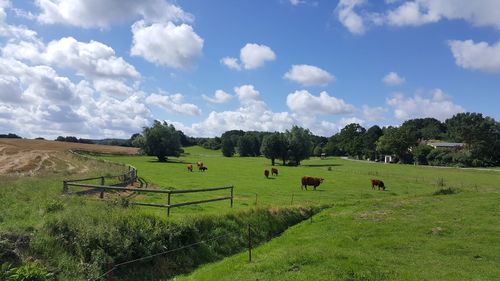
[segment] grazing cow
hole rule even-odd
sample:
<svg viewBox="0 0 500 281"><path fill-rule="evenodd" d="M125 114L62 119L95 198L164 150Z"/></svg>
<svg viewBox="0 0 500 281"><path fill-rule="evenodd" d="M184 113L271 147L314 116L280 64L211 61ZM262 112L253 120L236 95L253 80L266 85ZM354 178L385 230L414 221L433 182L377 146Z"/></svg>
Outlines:
<svg viewBox="0 0 500 281"><path fill-rule="evenodd" d="M198 161L197 163L197 167L199 168L204 166L203 162L202 161Z"/></svg>
<svg viewBox="0 0 500 281"><path fill-rule="evenodd" d="M208 168L204 166L200 166L202 167L199 167L199 171L205 172L204 171L208 170Z"/></svg>
<svg viewBox="0 0 500 281"><path fill-rule="evenodd" d="M264 170L264 174L267 179L269 176L269 170L265 169L267 170Z"/></svg>
<svg viewBox="0 0 500 281"><path fill-rule="evenodd" d="M278 176L278 169L274 168L272 168L271 171L271 175L276 176Z"/></svg>
<svg viewBox="0 0 500 281"><path fill-rule="evenodd" d="M372 189L374 189L376 185L378 188L379 191L382 187L382 190L386 191L385 190L385 186L383 181L381 180L376 179L372 179L371 181L372 187Z"/></svg>
<svg viewBox="0 0 500 281"><path fill-rule="evenodd" d="M188 164L187 166L187 170L190 172L193 172L193 165L192 164Z"/></svg>
<svg viewBox="0 0 500 281"><path fill-rule="evenodd" d="M302 176L301 183L302 183L301 187L302 191L305 187L305 190L307 190L307 186L310 185L314 187L314 190L316 190L316 187L320 185L324 180L323 178L319 178L315 177L304 176L303 178Z"/></svg>

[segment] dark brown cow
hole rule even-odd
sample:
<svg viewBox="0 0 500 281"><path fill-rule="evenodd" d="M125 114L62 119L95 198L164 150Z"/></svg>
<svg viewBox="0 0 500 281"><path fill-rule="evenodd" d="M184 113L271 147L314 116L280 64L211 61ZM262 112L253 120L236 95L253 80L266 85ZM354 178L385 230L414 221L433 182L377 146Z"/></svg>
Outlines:
<svg viewBox="0 0 500 281"><path fill-rule="evenodd" d="M385 191L385 186L383 181L381 180L376 179L372 179L371 182L372 185L372 189L375 189L375 186L377 186L379 191L381 188Z"/></svg>
<svg viewBox="0 0 500 281"><path fill-rule="evenodd" d="M316 190L316 187L320 185L324 180L323 178L319 178L315 177L304 176L303 178L302 176L301 183L302 183L301 188L303 191L304 187L307 191L307 186L310 185L314 187L314 190Z"/></svg>
<svg viewBox="0 0 500 281"><path fill-rule="evenodd" d="M193 165L192 164L188 164L187 166L187 170L190 172L193 172Z"/></svg>
<svg viewBox="0 0 500 281"><path fill-rule="evenodd" d="M276 176L278 176L278 169L276 168L272 168L271 171L271 175Z"/></svg>
<svg viewBox="0 0 500 281"><path fill-rule="evenodd" d="M269 176L269 170L265 169L267 170L264 170L264 174L267 179Z"/></svg>
<svg viewBox="0 0 500 281"><path fill-rule="evenodd" d="M205 166L201 166L200 168L199 166L199 171L201 171L203 172L209 169Z"/></svg>

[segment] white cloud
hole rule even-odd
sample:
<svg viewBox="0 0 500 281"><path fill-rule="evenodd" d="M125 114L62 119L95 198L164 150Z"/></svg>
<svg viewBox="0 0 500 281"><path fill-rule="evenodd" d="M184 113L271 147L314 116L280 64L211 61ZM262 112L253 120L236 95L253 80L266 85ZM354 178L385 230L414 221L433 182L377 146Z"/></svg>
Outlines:
<svg viewBox="0 0 500 281"><path fill-rule="evenodd" d="M120 100L104 95L98 95L87 81L83 80L76 84L66 77L59 76L53 68L43 65L31 66L13 59L0 58L0 90L9 90L11 95L8 99L0 95L0 125L8 124L7 128L11 131L26 137L34 137L38 136L53 137L60 135L73 135L81 137L128 137L149 123L151 115L138 94L133 93L126 99Z"/></svg>
<svg viewBox="0 0 500 281"><path fill-rule="evenodd" d="M475 43L471 40L462 41L456 40L451 40L449 44L457 65L466 69L479 70L487 72L500 72L500 41L493 45L489 45L488 43L484 42Z"/></svg>
<svg viewBox="0 0 500 281"><path fill-rule="evenodd" d="M393 86L400 85L404 83L406 81L404 77L400 77L396 72L391 72L384 76L382 80L386 85Z"/></svg>
<svg viewBox="0 0 500 281"><path fill-rule="evenodd" d="M43 23L50 24L61 23L80 27L89 28L97 27L100 28L106 28L115 23L123 23L130 20L135 20L140 17L149 23L156 22L178 21L189 22L193 21L193 16L183 11L181 7L171 4L167 1L163 0L144 0L140 1L134 0L108 0L104 1L100 0L37 0L36 3L42 12L38 15L38 20Z"/></svg>
<svg viewBox="0 0 500 281"><path fill-rule="evenodd" d="M239 63L237 58L229 57L225 57L220 60L220 63L226 66L230 69L237 70L241 70L241 66Z"/></svg>
<svg viewBox="0 0 500 281"><path fill-rule="evenodd" d="M136 56L140 56L144 58L148 61L156 64L176 68L187 68L193 65L195 59L201 55L203 46L204 40L194 32L191 26L186 24L176 25L171 22L165 23L156 23L148 25L143 21L138 21L132 25L133 39L133 44L131 50L131 55Z"/></svg>
<svg viewBox="0 0 500 281"><path fill-rule="evenodd" d="M355 11L356 7L364 4L364 0L340 0L336 8L338 19L350 32L359 35L365 33L365 26L363 18Z"/></svg>
<svg viewBox="0 0 500 281"><path fill-rule="evenodd" d="M438 22L445 19L450 20L463 20L468 22L475 26L489 26L500 30L500 18L497 11L500 11L500 1L492 0L415 0L411 1L385 0L386 4L392 5L396 5L395 7L384 11L376 12L369 11L360 8L368 1L362 0L340 0L336 10L338 16L338 20L353 34L363 34L369 24L379 25L402 26L418 26L426 24Z"/></svg>
<svg viewBox="0 0 500 281"><path fill-rule="evenodd" d="M318 67L310 65L292 65L292 67L289 71L284 74L284 78L295 82L300 84L304 86L325 85L332 81L334 81L335 77L326 71Z"/></svg>
<svg viewBox="0 0 500 281"><path fill-rule="evenodd" d="M387 119L383 116L387 113L388 109L387 108L379 107L375 107L364 105L363 104L362 110L363 118L369 121L382 121Z"/></svg>
<svg viewBox="0 0 500 281"><path fill-rule="evenodd" d="M461 106L453 103L452 99L439 89L435 89L431 94L431 98L426 98L416 94L414 97L406 97L402 94L396 94L391 98L387 100L387 104L394 108L394 113L396 118L403 120L418 118L433 117L442 121L452 116L457 113L463 112L466 110Z"/></svg>
<svg viewBox="0 0 500 281"><path fill-rule="evenodd" d="M134 94L135 90L127 85L122 81L114 79L98 79L94 81L94 88L99 92L110 96L119 99L123 99L128 97L133 94Z"/></svg>
<svg viewBox="0 0 500 281"><path fill-rule="evenodd" d="M301 4L305 3L305 1L297 0L289 0L290 4L294 6L297 6Z"/></svg>
<svg viewBox="0 0 500 281"><path fill-rule="evenodd" d="M253 102L259 101L261 100L260 93L260 92L255 89L253 85L243 85L239 87L235 87L234 90L239 99L242 104L247 105Z"/></svg>
<svg viewBox="0 0 500 281"><path fill-rule="evenodd" d="M164 109L168 112L173 113L187 115L192 115L192 116L201 114L201 110L195 105L190 103L183 103L184 98L182 94L176 93L178 94L168 95L164 93L159 94L152 94L148 96L145 100L145 102L152 105L156 105Z"/></svg>
<svg viewBox="0 0 500 281"><path fill-rule="evenodd" d="M231 95L227 93L222 90L216 90L214 94L213 98L205 95L202 95L203 99L204 99L212 103L216 103L220 104L228 102L232 97Z"/></svg>
<svg viewBox="0 0 500 281"><path fill-rule="evenodd" d="M37 33L34 31L23 26L19 26L11 25L7 24L6 20L7 16L5 9L8 8L12 9L10 2L5 0L0 0L0 36L9 38L9 40L15 39L18 40L32 40L37 37Z"/></svg>
<svg viewBox="0 0 500 281"><path fill-rule="evenodd" d="M252 43L247 43L240 51L240 59L245 69L253 69L258 68L264 65L266 61L272 61L276 59L276 55L269 46Z"/></svg>
<svg viewBox="0 0 500 281"><path fill-rule="evenodd" d="M110 78L139 78L140 75L135 68L120 57L116 57L113 49L105 44L95 41L91 41L88 43L80 42L72 37L65 37L58 40L51 41L45 47L42 42L37 40L29 42L24 41L8 43L2 50L3 57L12 57L17 59L26 60L36 63L42 63L75 70L78 74L86 77L93 78L105 77Z"/></svg>
<svg viewBox="0 0 500 281"><path fill-rule="evenodd" d="M329 95L326 91L321 92L319 96L315 96L311 94L305 90L297 91L292 93L287 96L287 106L294 112L299 114L308 115L315 115L319 114L328 115L335 115L340 114L351 113L354 109L353 105L348 104L343 100Z"/></svg>

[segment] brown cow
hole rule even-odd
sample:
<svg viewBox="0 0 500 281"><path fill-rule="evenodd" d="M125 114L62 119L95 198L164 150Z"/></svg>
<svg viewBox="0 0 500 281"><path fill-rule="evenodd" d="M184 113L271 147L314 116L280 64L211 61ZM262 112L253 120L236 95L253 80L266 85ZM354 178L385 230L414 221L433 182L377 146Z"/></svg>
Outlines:
<svg viewBox="0 0 500 281"><path fill-rule="evenodd" d="M187 170L190 172L193 172L193 165L192 164L188 164L187 166Z"/></svg>
<svg viewBox="0 0 500 281"><path fill-rule="evenodd" d="M376 179L372 179L371 181L372 187L372 189L375 189L375 186L377 186L379 191L382 188L383 191L385 191L385 186L383 181L381 180Z"/></svg>
<svg viewBox="0 0 500 281"><path fill-rule="evenodd" d="M276 176L278 176L278 169L276 168L272 168L271 171L271 175Z"/></svg>
<svg viewBox="0 0 500 281"><path fill-rule="evenodd" d="M267 170L264 170L264 174L267 179L269 176L269 170L265 169Z"/></svg>
<svg viewBox="0 0 500 281"><path fill-rule="evenodd" d="M202 161L198 161L197 164L197 166L199 169L204 166L203 162Z"/></svg>
<svg viewBox="0 0 500 281"><path fill-rule="evenodd" d="M304 176L303 178L302 176L301 183L302 183L301 188L303 191L304 187L307 191L307 186L310 185L314 187L314 190L316 190L316 187L320 185L324 180L323 178L319 178L315 177Z"/></svg>

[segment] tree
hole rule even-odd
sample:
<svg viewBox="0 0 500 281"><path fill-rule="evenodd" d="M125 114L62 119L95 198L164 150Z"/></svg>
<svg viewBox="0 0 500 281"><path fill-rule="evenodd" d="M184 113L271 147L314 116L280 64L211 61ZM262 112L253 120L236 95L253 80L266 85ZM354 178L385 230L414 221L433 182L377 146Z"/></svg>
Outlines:
<svg viewBox="0 0 500 281"><path fill-rule="evenodd" d="M385 129L384 133L377 142L377 151L382 153L391 154L395 154L399 158L401 162L405 163L411 160L410 156L409 148L414 145L414 141L412 136L407 128L399 127L389 127Z"/></svg>
<svg viewBox="0 0 500 281"><path fill-rule="evenodd" d="M293 126L291 130L286 132L288 143L289 144L288 149L288 156L296 165L300 165L301 160L307 159L310 155L312 150L311 133L308 129L305 129L297 126Z"/></svg>
<svg viewBox="0 0 500 281"><path fill-rule="evenodd" d="M370 159L373 160L377 157L376 147L376 143L380 137L383 133L382 129L378 126L374 125L367 130L363 137L363 154Z"/></svg>
<svg viewBox="0 0 500 281"><path fill-rule="evenodd" d="M443 123L438 120L434 118L418 118L414 119L408 120L403 123L401 127L407 128L410 132L414 133L414 136L416 140L442 139L446 131L446 127Z"/></svg>
<svg viewBox="0 0 500 281"><path fill-rule="evenodd" d="M231 157L234 155L235 151L235 146L233 142L230 138L222 138L222 141L221 148L223 156L227 157Z"/></svg>
<svg viewBox="0 0 500 281"><path fill-rule="evenodd" d="M238 152L241 157L255 156L254 155L254 141L255 143L254 136L253 136L249 134L246 134L241 137L240 137L237 145L238 147Z"/></svg>
<svg viewBox="0 0 500 281"><path fill-rule="evenodd" d="M275 165L275 159L283 159L283 166L287 158L287 149L288 145L285 137L282 133L277 132L264 136L261 147L261 152L266 158L270 159L273 166Z"/></svg>
<svg viewBox="0 0 500 281"><path fill-rule="evenodd" d="M340 146L340 141L339 134L336 134L334 135L328 139L328 141L323 149L325 153L326 153L329 155L340 156L345 155L345 153Z"/></svg>
<svg viewBox="0 0 500 281"><path fill-rule="evenodd" d="M339 133L340 147L345 151L351 156L361 156L363 152L364 142L363 137L366 131L363 127L356 123L352 123L345 126Z"/></svg>
<svg viewBox="0 0 500 281"><path fill-rule="evenodd" d="M420 145L414 147L412 151L414 162L419 165L427 165L428 163L427 157L433 149L434 148L430 146L425 144L418 144Z"/></svg>
<svg viewBox="0 0 500 281"><path fill-rule="evenodd" d="M155 120L153 125L150 127L143 127L142 137L136 137L134 141L135 144L139 144L142 150L148 155L152 156L156 156L160 162L164 162L167 160L167 156L173 156L177 157L181 154L181 149L180 138L178 133L175 129L173 125L169 125L165 122L162 123L156 120Z"/></svg>

